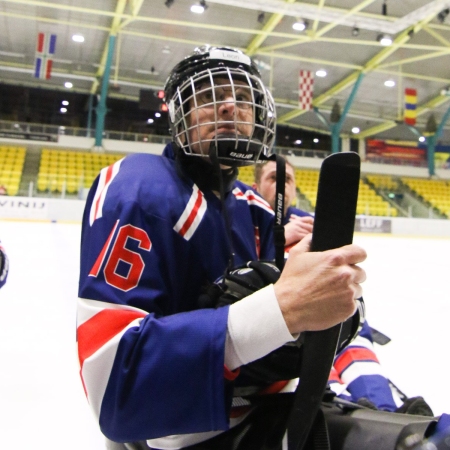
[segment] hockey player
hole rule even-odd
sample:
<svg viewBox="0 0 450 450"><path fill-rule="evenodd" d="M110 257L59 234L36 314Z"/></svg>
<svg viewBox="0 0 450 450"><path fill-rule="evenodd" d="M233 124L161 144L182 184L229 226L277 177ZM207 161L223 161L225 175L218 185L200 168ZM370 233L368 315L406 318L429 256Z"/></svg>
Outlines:
<svg viewBox="0 0 450 450"><path fill-rule="evenodd" d="M285 235L286 247L289 248L297 243L307 235L312 232L314 219L308 212L295 208L292 204L296 198L295 169L286 158L286 174L284 210L284 219L283 224L285 228ZM254 181L252 188L262 196L270 205L274 210L275 206L276 182L276 163L273 161L268 161L264 163L260 163L255 166Z"/></svg>
<svg viewBox="0 0 450 450"><path fill-rule="evenodd" d="M0 242L0 289L6 282L9 270L9 261L5 251L3 247Z"/></svg>
<svg viewBox="0 0 450 450"><path fill-rule="evenodd" d="M366 258L365 251L354 244L325 252L308 252L310 235L291 249L289 259L279 279L231 305L216 308L206 307L201 295L233 268L249 261L272 260L274 256L272 236L273 212L266 202L236 179L237 166L251 164L271 152L275 131L275 110L272 97L263 84L255 64L244 53L230 48L201 47L174 67L166 83L165 92L173 141L165 150L165 156L142 154L131 155L102 170L90 190L83 219L77 329L80 374L87 398L111 449L232 449L262 413L259 404L239 403L234 386L252 388L240 373L248 364L293 341L304 331L327 329L353 315L366 273L357 265ZM264 442L272 437L272 423L278 420L273 415L257 435ZM259 398L281 385L257 386Z"/></svg>

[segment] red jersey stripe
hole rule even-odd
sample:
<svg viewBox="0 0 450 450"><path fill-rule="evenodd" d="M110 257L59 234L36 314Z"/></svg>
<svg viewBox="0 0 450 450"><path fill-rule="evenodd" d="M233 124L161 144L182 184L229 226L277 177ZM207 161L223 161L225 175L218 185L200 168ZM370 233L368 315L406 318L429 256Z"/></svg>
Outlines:
<svg viewBox="0 0 450 450"><path fill-rule="evenodd" d="M240 368L238 368L232 371L229 369L224 365L224 375L225 379L229 381L234 381L232 380L236 379L240 372Z"/></svg>
<svg viewBox="0 0 450 450"><path fill-rule="evenodd" d="M119 220L117 220L105 244L94 265L89 273L89 276L97 277L98 274L100 270L104 259L114 234L119 222Z"/></svg>
<svg viewBox="0 0 450 450"><path fill-rule="evenodd" d="M145 314L136 311L112 309L106 309L101 311L79 326L77 330L78 338L78 351L81 368L83 367L84 361L97 351L107 342L120 332L130 323L136 319L145 317Z"/></svg>
<svg viewBox="0 0 450 450"><path fill-rule="evenodd" d="M185 222L178 233L182 236L184 236L191 226L195 219L198 211L203 199L203 195L201 191L199 189L197 192L197 197L194 206Z"/></svg>
<svg viewBox="0 0 450 450"><path fill-rule="evenodd" d="M366 348L349 348L342 353L336 360L334 366L340 375L352 364L356 362L375 362L379 363L378 359L373 351Z"/></svg>

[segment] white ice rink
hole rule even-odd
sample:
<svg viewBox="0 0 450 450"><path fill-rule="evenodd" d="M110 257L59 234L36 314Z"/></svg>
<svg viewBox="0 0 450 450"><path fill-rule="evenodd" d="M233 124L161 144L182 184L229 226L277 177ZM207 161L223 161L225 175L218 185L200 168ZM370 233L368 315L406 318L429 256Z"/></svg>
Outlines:
<svg viewBox="0 0 450 450"><path fill-rule="evenodd" d="M0 224L0 238L10 258L10 276L0 294L0 447L5 449L86 450L104 450L103 440L89 409L79 380L75 346L75 318L79 256L80 224L14 221L2 220ZM436 413L450 412L450 397L447 380L450 369L448 324L450 316L450 239L414 238L356 234L354 242L366 248L369 257L363 265L369 276L363 287L369 323L393 339L386 347L377 347L378 354L387 375L409 396L423 395Z"/></svg>

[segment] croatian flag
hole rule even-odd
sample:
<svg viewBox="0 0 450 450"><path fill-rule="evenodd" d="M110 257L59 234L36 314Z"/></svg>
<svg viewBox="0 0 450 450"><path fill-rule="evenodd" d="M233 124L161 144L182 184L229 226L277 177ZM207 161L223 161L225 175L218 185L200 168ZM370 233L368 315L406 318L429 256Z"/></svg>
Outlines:
<svg viewBox="0 0 450 450"><path fill-rule="evenodd" d="M38 35L36 51L34 77L42 79L50 79L51 75L51 71L53 62L53 57L55 53L56 43L56 34L40 33Z"/></svg>
<svg viewBox="0 0 450 450"><path fill-rule="evenodd" d="M305 70L300 70L299 75L299 107L300 109L308 111L312 109L313 92L314 80L314 75L312 72Z"/></svg>

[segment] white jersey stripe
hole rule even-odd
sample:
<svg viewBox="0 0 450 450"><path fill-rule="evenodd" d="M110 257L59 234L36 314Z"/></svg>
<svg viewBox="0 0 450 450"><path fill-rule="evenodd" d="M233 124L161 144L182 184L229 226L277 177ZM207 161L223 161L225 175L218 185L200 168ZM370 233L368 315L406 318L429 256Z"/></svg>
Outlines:
<svg viewBox="0 0 450 450"><path fill-rule="evenodd" d="M92 225L96 219L102 217L102 210L106 195L109 187L111 183L117 174L119 170L123 158L110 166L103 168L100 172L100 176L98 184L93 201L91 206L89 223L92 227Z"/></svg>
<svg viewBox="0 0 450 450"><path fill-rule="evenodd" d="M265 201L261 196L256 195L254 191L250 190L243 192L237 187L232 191L235 196L237 200L241 200L246 201L250 205L254 205L261 208L270 213L274 216L274 212L270 206L267 201Z"/></svg>
<svg viewBox="0 0 450 450"><path fill-rule="evenodd" d="M105 309L115 309L139 312L143 314L147 314L149 313L139 308L134 307L127 305L110 303L108 302L93 300L81 298L78 298L77 319L77 326L81 325L94 316L99 312Z"/></svg>
<svg viewBox="0 0 450 450"><path fill-rule="evenodd" d="M345 369L340 378L345 384L349 385L353 381L362 376L367 375L380 375L386 377L379 363L363 361L364 362L355 362Z"/></svg>
<svg viewBox="0 0 450 450"><path fill-rule="evenodd" d="M81 375L87 394L89 403L94 412L95 416L99 419L102 400L107 386L119 343L122 336L129 328L139 326L142 319L137 319L132 322L105 344L96 352L84 361L81 371Z"/></svg>

